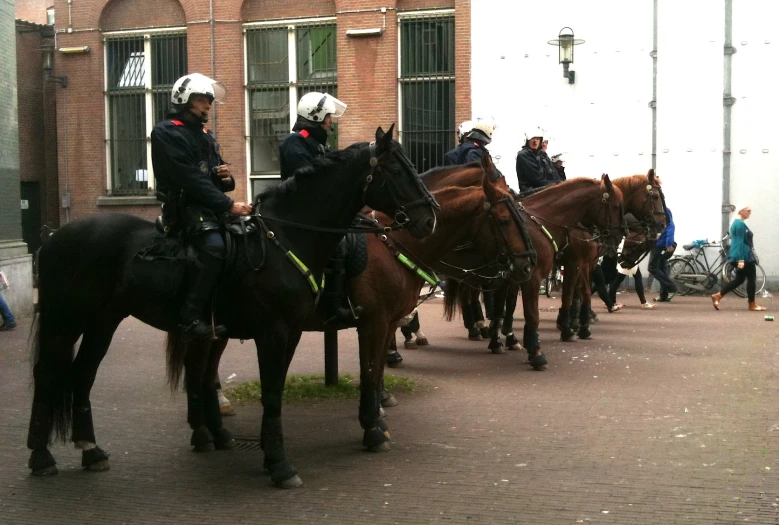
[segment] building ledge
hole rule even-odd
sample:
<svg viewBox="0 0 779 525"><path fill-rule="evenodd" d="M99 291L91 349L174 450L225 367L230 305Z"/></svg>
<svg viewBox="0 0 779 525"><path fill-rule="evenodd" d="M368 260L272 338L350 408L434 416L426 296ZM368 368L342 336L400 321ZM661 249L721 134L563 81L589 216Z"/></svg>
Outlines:
<svg viewBox="0 0 779 525"><path fill-rule="evenodd" d="M161 205L161 202L157 200L155 196L149 195L145 196L101 196L97 198L97 206L157 206Z"/></svg>

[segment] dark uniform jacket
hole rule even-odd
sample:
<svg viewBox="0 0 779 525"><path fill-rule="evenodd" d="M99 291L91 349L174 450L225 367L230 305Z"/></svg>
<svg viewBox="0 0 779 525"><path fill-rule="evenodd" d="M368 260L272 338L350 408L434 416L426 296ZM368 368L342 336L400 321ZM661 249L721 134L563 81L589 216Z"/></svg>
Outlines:
<svg viewBox="0 0 779 525"><path fill-rule="evenodd" d="M554 166L557 172L558 180L563 181L567 180L567 177L565 173L565 167L563 166L558 167Z"/></svg>
<svg viewBox="0 0 779 525"><path fill-rule="evenodd" d="M235 189L235 182L232 176L228 181L224 181L216 175L216 167L225 163L218 150L218 146L212 133L206 130L200 122L180 119L180 115L172 114L169 120L160 121L151 132L152 160L158 192L164 194L166 199L165 211L169 213L175 209L176 220L188 235L219 228L221 215L229 210L235 202L224 193Z"/></svg>
<svg viewBox="0 0 779 525"><path fill-rule="evenodd" d="M546 178L538 151L533 151L526 144L517 155L516 166L517 177L520 191L525 191L536 188L543 187L551 183Z"/></svg>
<svg viewBox="0 0 779 525"><path fill-rule="evenodd" d="M540 150L538 154L545 179L550 183L554 183L559 182L566 179L560 179L558 175L558 171L548 154L544 150Z"/></svg>
<svg viewBox="0 0 779 525"><path fill-rule="evenodd" d="M298 121L293 128L293 132L284 139L279 147L279 155L281 179L285 180L293 175L296 170L302 167L311 165L315 158L326 154L330 149L327 140L327 132L319 126L307 126Z"/></svg>
<svg viewBox="0 0 779 525"><path fill-rule="evenodd" d="M445 154L443 164L446 165L462 165L467 164L473 161L480 160L486 149L480 142L472 140L467 140Z"/></svg>

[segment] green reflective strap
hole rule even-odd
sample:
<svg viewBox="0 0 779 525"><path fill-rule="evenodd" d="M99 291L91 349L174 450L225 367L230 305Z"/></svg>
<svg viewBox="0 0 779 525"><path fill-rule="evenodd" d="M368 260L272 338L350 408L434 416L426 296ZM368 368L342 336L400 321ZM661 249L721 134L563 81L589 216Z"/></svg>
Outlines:
<svg viewBox="0 0 779 525"><path fill-rule="evenodd" d="M432 276L420 268L406 257L403 253L398 253L397 258L405 265L426 281L428 283L432 286L437 285L439 281L438 277L433 273Z"/></svg>
<svg viewBox="0 0 779 525"><path fill-rule="evenodd" d="M541 225L541 229L550 240L552 243L556 254L559 250L557 244L553 237L548 231L545 226Z"/></svg>
<svg viewBox="0 0 779 525"><path fill-rule="evenodd" d="M312 273L307 267L295 254L290 251L287 251L286 254L302 272L309 282L311 288L314 293L318 294L320 290L320 286L318 286L315 279ZM324 286L324 275L323 275L321 288L325 287Z"/></svg>

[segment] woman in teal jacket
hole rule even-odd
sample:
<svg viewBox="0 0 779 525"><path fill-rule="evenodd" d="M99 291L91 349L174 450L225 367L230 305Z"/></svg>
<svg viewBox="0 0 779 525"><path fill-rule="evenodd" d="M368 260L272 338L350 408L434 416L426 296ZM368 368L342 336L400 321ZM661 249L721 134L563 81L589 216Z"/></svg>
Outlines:
<svg viewBox="0 0 779 525"><path fill-rule="evenodd" d="M738 210L739 218L735 219L731 225L730 230L731 246L729 252L729 261L737 265L736 278L722 287L719 292L711 296L714 308L719 311L719 303L724 295L741 285L747 279L747 296L749 303L749 311L765 311L766 307L758 306L755 301L756 281L756 262L753 252L753 233L746 225L744 221L751 216L752 211L749 205Z"/></svg>

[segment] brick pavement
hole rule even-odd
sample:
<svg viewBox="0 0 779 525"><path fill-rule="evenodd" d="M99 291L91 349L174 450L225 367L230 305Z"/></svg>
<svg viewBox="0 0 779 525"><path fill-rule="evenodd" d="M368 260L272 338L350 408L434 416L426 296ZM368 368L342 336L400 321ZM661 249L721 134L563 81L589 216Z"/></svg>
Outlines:
<svg viewBox="0 0 779 525"><path fill-rule="evenodd" d="M468 342L460 322L442 322L440 300L421 307L422 326L433 345L425 349L403 351L405 367L391 371L417 380L417 392L397 394L401 405L388 411L393 450L386 454L362 452L356 400L285 405L284 420L287 448L304 481L304 487L286 492L272 487L262 472L260 452L249 450L195 454L189 451L184 395L171 396L164 382L163 335L131 319L122 324L101 368L92 397L99 444L112 453L112 470L102 473L81 472L79 452L60 444L52 448L61 469L59 476L43 479L28 476L25 442L31 396L24 330L0 335L0 418L0 524L40 523L98 524L109 523L295 523L372 524L473 523L572 524L779 523L779 380L779 343L777 325L745 310L745 299L727 298L720 313L713 310L707 298L679 298L652 311L639 310L635 296L622 297L627 309L609 315L600 304L592 341L558 342L554 328L554 312L542 312L541 335L550 370L539 374L523 363L523 354L489 355L485 343ZM222 378L235 374L234 383L258 376L253 346L234 341L223 359ZM322 335L305 334L292 365L293 373L322 372ZM239 404L237 417L227 419L227 426L239 436L258 435L261 407ZM357 373L355 331L341 334L340 370ZM558 302L542 298L541 308L551 308ZM762 300L775 313L779 300Z"/></svg>

